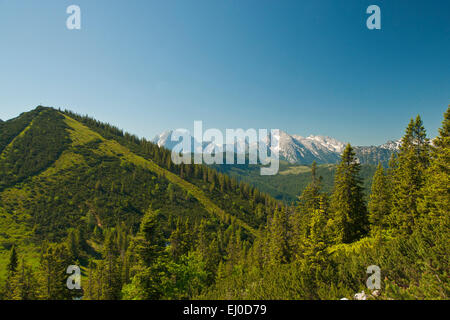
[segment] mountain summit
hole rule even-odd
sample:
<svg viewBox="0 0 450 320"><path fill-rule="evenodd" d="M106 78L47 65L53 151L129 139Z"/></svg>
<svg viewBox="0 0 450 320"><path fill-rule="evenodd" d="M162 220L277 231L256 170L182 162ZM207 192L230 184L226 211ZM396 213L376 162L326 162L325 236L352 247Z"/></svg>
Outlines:
<svg viewBox="0 0 450 320"><path fill-rule="evenodd" d="M290 135L284 131L280 131L279 155L281 160L285 160L292 164L310 164L314 161L320 164L324 164L328 163L333 164L339 162L341 153L344 149L346 144L332 137L316 135L309 135L307 138L299 135ZM354 147L357 156L361 163L374 164L382 163L386 165L392 153L398 151L400 144L400 140L395 141L389 141L384 144L377 146L358 146ZM153 142L159 146L171 150L180 142L176 141L172 141L173 130L167 130L154 138ZM211 148L214 144L206 142L203 147ZM194 139L191 135L191 145L193 146ZM223 146L218 146L218 150L223 150Z"/></svg>

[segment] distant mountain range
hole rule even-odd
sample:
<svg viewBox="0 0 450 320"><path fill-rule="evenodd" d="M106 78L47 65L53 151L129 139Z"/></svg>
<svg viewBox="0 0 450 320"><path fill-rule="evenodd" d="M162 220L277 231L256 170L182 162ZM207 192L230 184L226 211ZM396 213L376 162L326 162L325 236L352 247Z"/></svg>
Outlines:
<svg viewBox="0 0 450 320"><path fill-rule="evenodd" d="M333 164L339 162L341 153L344 149L346 144L334 138L326 136L312 135L305 137L297 135L292 135L280 130L279 154L281 159L293 164L303 164L308 165L315 161L319 164ZM377 146L354 146L355 153L362 164L377 164L380 162L386 166L392 153L398 151L400 146L400 140L395 141L389 141L384 144ZM159 146L172 150L179 144L179 141L172 141L173 130L168 130L157 136L152 140ZM203 143L203 149L206 150L216 147L212 142L207 143ZM190 135L192 148L191 152L199 152L201 148L194 149L194 138ZM218 150L223 151L223 146L216 146ZM235 151L239 150L238 146L234 146Z"/></svg>

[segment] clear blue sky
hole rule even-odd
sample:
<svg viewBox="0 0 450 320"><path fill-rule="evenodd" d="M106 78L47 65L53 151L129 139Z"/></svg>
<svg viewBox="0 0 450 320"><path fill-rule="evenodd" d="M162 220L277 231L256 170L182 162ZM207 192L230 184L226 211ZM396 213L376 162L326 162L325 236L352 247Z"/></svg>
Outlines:
<svg viewBox="0 0 450 320"><path fill-rule="evenodd" d="M67 108L119 126L132 133L150 138L168 128L192 128L194 120L203 120L205 128L277 128L300 135L318 134L331 136L356 145L380 144L389 139L400 138L410 118L420 113L430 136L435 136L450 99L450 0L413 1L388 0L297 0L293 1L259 0L113 0L0 0L0 118L5 120L40 105ZM72 4L80 5L82 12L82 28L79 32L66 30L66 8ZM366 8L373 3L381 7L382 29L371 31L366 28Z"/></svg>

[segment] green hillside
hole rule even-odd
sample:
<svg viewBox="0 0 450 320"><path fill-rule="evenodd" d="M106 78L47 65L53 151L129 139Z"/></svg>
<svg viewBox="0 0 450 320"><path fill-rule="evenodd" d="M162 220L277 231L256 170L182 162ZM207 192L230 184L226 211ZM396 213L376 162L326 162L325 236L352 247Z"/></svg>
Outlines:
<svg viewBox="0 0 450 320"><path fill-rule="evenodd" d="M262 203L276 202L247 185L239 186L236 181L223 176L204 166L193 168L173 165L170 160L170 153L148 142L142 141L115 128L87 118L49 108L39 107L34 110L2 124L0 153L0 261L5 261L12 246L16 245L27 258L32 257L31 262L34 266L43 241L59 243L66 238L70 230L80 230L91 245L83 257L83 261L96 256L102 237L95 239L95 235L122 224L132 233L138 230L141 219L148 210L158 211L165 235L169 237L178 218L195 226L205 219L214 231L241 230L242 239L252 239L257 228L265 221L268 209L261 210ZM0 263L0 278L5 276L6 263Z"/></svg>
<svg viewBox="0 0 450 320"><path fill-rule="evenodd" d="M145 299L330 299L353 298L355 294L364 290L368 299L448 299L450 294L449 274L450 240L449 187L450 108L446 113L439 137L430 145L420 118L412 119L406 130L399 153L391 159L387 168L361 165L350 143L346 146L338 165L302 166L282 163L278 176L261 177L257 166L234 166L174 165L170 151L95 119L52 108L39 107L0 124L0 299L81 299L92 300ZM66 286L68 265L80 266L82 272L81 289L70 289ZM380 286L375 289L366 287L368 266L379 267Z"/></svg>

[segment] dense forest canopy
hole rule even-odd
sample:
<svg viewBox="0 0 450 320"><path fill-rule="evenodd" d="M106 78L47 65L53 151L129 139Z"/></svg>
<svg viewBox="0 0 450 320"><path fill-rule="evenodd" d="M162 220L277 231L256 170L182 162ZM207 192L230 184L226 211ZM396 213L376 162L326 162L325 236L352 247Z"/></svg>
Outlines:
<svg viewBox="0 0 450 320"><path fill-rule="evenodd" d="M367 266L379 266L382 276L381 288L368 293L369 299L448 299L450 294L449 273L449 232L450 108L446 111L439 135L431 145L419 116L411 120L405 132L400 151L392 157L387 168L379 164L370 183L370 192L365 191L367 174L357 160L352 146L347 144L339 164L334 168L330 189L321 173L323 168L313 163L308 172L309 180L296 202L281 202L224 170L203 165L174 165L170 151L107 124L68 111L40 107L0 124L0 299L208 299L331 299L352 298L355 293L366 290ZM70 290L66 285L68 265L80 265L82 272L81 289Z"/></svg>

